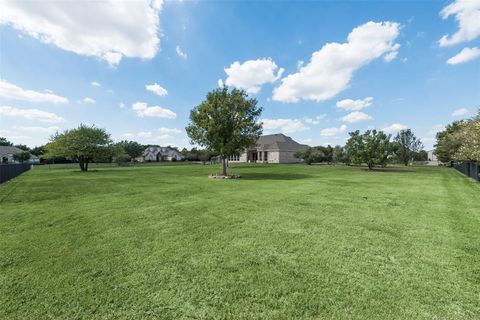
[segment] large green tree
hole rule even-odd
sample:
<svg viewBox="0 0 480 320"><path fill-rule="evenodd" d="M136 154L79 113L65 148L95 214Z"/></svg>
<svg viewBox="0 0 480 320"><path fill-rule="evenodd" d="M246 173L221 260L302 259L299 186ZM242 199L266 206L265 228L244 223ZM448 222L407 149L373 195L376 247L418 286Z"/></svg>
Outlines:
<svg viewBox="0 0 480 320"><path fill-rule="evenodd" d="M480 161L480 109L479 109L476 116L464 123L464 124L457 134L457 136L461 142L461 145L453 156L455 160L463 161L467 160L472 161Z"/></svg>
<svg viewBox="0 0 480 320"><path fill-rule="evenodd" d="M462 144L462 138L459 134L463 127L466 123L466 121L462 120L460 121L456 121L446 126L444 130L437 133L436 138L437 142L435 146L434 152L437 157L439 161L446 163L454 160L454 156Z"/></svg>
<svg viewBox="0 0 480 320"><path fill-rule="evenodd" d="M347 155L352 162L357 164L366 163L370 171L373 170L374 167L378 165L382 166L386 166L389 156L393 153L392 144L390 141L391 135L388 135L381 131L369 130L362 134L358 130L350 133L350 137L346 145Z"/></svg>
<svg viewBox="0 0 480 320"><path fill-rule="evenodd" d="M81 171L88 171L88 165L89 163L98 159L104 159L112 156L113 150L111 143L112 143L110 136L105 130L94 126L88 126L81 124L78 128L67 130L62 133L57 133L53 135L50 142L45 147L48 158L63 157L74 161L78 161Z"/></svg>
<svg viewBox="0 0 480 320"><path fill-rule="evenodd" d="M31 157L31 156L30 152L26 151L21 151L23 152L20 152L13 154L13 159L21 163L27 162Z"/></svg>
<svg viewBox="0 0 480 320"><path fill-rule="evenodd" d="M244 90L234 89L230 90L225 86L208 93L205 100L191 111L190 116L190 122L186 129L188 135L192 143L197 144L204 147L218 155L222 160L223 175L227 175L227 167L226 160L228 156L240 153L246 148L255 144L262 132L262 124L258 121L263 108L257 106L257 100L249 98Z"/></svg>
<svg viewBox="0 0 480 320"><path fill-rule="evenodd" d="M402 130L398 132L394 139L395 154L400 161L406 166L414 159L415 154L419 152L423 149L423 145L420 139L418 139L410 129L405 129L407 130Z"/></svg>

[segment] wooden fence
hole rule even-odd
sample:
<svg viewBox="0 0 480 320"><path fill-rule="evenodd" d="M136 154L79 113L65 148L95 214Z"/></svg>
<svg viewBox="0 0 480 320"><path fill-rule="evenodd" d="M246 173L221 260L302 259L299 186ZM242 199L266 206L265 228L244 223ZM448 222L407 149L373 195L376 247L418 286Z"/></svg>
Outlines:
<svg viewBox="0 0 480 320"><path fill-rule="evenodd" d="M0 164L0 184L5 182L16 177L17 176L30 169L31 165L27 163L22 163L20 164Z"/></svg>
<svg viewBox="0 0 480 320"><path fill-rule="evenodd" d="M471 162L463 162L455 163L454 166L455 169L465 175L474 179L478 181L480 181L480 163L469 161Z"/></svg>

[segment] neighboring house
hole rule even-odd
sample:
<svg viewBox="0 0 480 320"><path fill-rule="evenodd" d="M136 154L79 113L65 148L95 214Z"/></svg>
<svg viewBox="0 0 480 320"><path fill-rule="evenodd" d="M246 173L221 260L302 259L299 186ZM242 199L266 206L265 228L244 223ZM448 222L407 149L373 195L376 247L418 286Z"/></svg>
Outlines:
<svg viewBox="0 0 480 320"><path fill-rule="evenodd" d="M437 166L441 163L440 162L437 158L438 157L434 154L434 150L429 150L431 151L427 151L428 157L427 165Z"/></svg>
<svg viewBox="0 0 480 320"><path fill-rule="evenodd" d="M172 161L178 161L183 160L183 156L178 150L168 147L149 147L145 149L142 155L138 160L141 162L151 162Z"/></svg>
<svg viewBox="0 0 480 320"><path fill-rule="evenodd" d="M255 146L247 149L238 156L230 156L228 160L232 162L253 162L276 163L295 163L303 161L295 157L295 153L298 151L308 149L308 145L298 143L291 138L282 134L263 135L259 138Z"/></svg>
<svg viewBox="0 0 480 320"><path fill-rule="evenodd" d="M18 162L14 160L13 155L19 153L23 152L25 151L21 149L13 146L0 146L0 164L18 163ZM31 157L28 162L29 163L35 164L40 162L38 157L31 155Z"/></svg>

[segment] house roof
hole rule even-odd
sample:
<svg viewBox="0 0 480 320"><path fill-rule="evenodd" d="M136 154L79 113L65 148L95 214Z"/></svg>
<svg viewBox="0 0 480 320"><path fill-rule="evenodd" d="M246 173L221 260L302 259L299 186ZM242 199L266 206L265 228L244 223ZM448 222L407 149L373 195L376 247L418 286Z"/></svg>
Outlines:
<svg viewBox="0 0 480 320"><path fill-rule="evenodd" d="M270 135L264 135L259 138L257 142L257 149L269 150L291 151L296 151L305 149L309 147L308 145L298 143L291 138L283 134L272 134Z"/></svg>
<svg viewBox="0 0 480 320"><path fill-rule="evenodd" d="M0 146L0 156L5 156L10 154L11 155L23 152L24 150L21 149L13 146Z"/></svg>
<svg viewBox="0 0 480 320"><path fill-rule="evenodd" d="M159 153L163 156L167 156L171 157L175 155L178 156L182 156L180 152L172 148L166 147L155 147L149 146L151 147L146 148L143 154L144 156L151 153L155 154L155 155Z"/></svg>

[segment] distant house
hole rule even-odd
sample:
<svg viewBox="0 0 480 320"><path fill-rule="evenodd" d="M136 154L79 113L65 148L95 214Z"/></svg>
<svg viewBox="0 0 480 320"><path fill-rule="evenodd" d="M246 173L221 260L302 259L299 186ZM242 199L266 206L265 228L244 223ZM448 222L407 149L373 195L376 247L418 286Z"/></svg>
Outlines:
<svg viewBox="0 0 480 320"><path fill-rule="evenodd" d="M15 161L13 155L19 153L23 152L25 151L21 149L13 146L0 146L0 163L3 164L17 163L19 162ZM39 158L33 155L31 155L30 159L27 161L30 163L35 164L40 162Z"/></svg>
<svg viewBox="0 0 480 320"><path fill-rule="evenodd" d="M157 147L151 146L146 148L142 155L138 160L141 162L152 162L173 161L179 161L184 159L183 155L177 150L173 148L167 147Z"/></svg>
<svg viewBox="0 0 480 320"><path fill-rule="evenodd" d="M275 163L295 163L303 161L295 157L295 152L307 149L308 145L298 143L291 138L282 134L262 135L258 140L256 145L249 148L239 155L230 156L228 160L231 162L252 162Z"/></svg>
<svg viewBox="0 0 480 320"><path fill-rule="evenodd" d="M434 150L429 150L431 151L427 151L428 156L427 163L428 165L437 166L441 163L440 162L437 157L434 153Z"/></svg>

